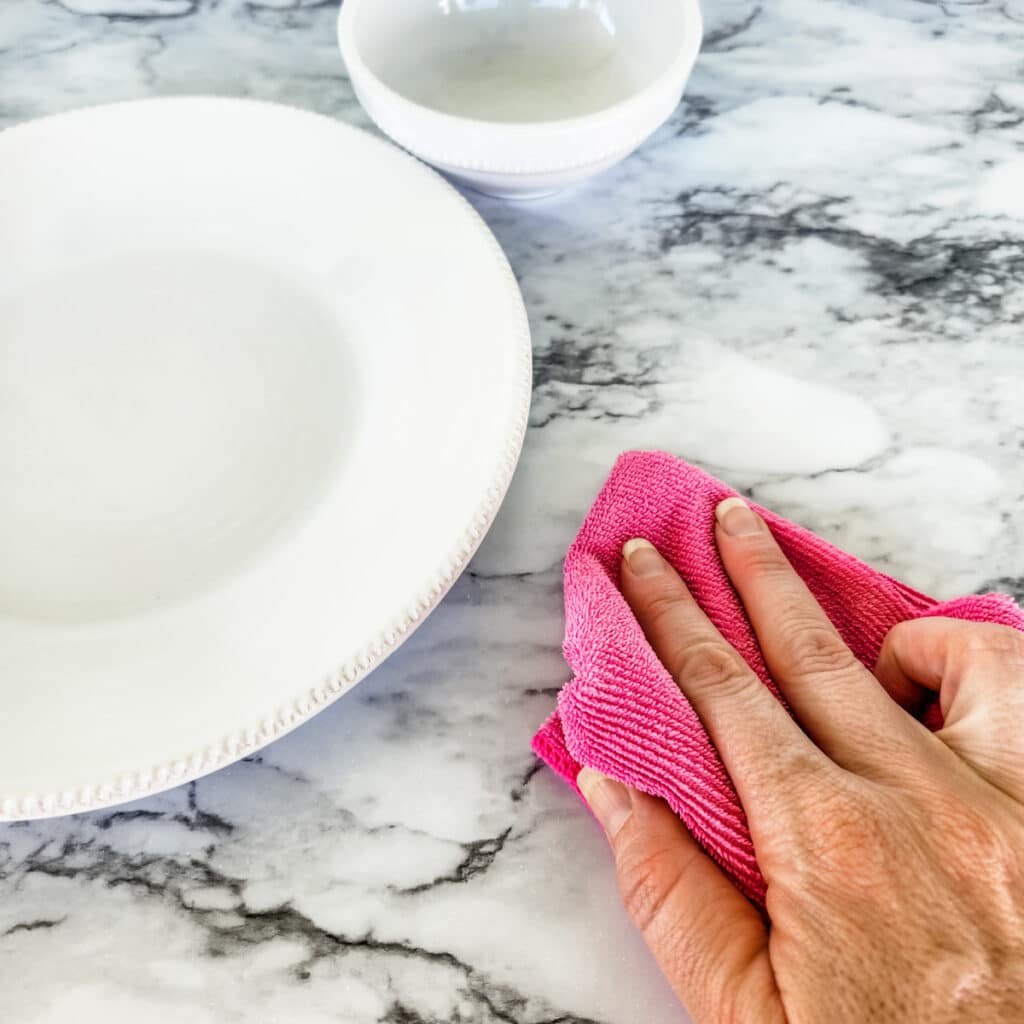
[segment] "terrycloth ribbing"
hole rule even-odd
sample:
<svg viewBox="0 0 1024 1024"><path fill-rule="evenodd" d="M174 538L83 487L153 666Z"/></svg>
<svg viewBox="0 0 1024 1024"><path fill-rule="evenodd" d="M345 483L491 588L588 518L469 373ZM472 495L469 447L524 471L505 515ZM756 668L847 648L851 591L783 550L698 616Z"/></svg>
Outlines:
<svg viewBox="0 0 1024 1024"><path fill-rule="evenodd" d="M666 801L746 896L763 906L765 889L740 801L699 719L649 645L618 587L622 544L633 536L649 539L680 572L700 606L771 691L780 696L766 668L753 631L720 561L714 537L714 507L735 491L700 470L664 453L632 452L620 457L566 557L564 582L566 615L565 656L575 676L560 692L557 711L536 735L533 745L538 755L573 785L583 764ZM1024 630L1024 613L1007 595L974 595L940 603L871 568L809 532L755 505L781 546L858 659L870 669L875 663L885 634L898 622L928 615L1000 623Z"/></svg>

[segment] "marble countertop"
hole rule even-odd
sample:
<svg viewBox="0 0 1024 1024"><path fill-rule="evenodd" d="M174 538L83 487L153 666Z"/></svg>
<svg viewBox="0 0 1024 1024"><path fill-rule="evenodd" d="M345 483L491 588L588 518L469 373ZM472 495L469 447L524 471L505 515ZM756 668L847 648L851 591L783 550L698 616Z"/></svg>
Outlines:
<svg viewBox="0 0 1024 1024"><path fill-rule="evenodd" d="M606 845L585 809L530 753L529 740L563 681L559 560L615 454L628 447L663 447L695 461L884 569L942 597L993 586L1024 590L1024 427L1024 0L706 0L707 40L683 103L668 124L629 161L566 195L526 206L470 197L505 246L530 308L536 355L535 401L522 464L503 512L472 566L438 611L397 656L319 717L258 755L197 783L123 808L60 820L0 827L0 1019L13 1024L267 1021L362 1024L669 1024L681 1014L619 906ZM336 3L308 0L5 0L0 5L0 127L58 110L127 97L193 92L258 97L310 108L369 127L344 76L333 38Z"/></svg>

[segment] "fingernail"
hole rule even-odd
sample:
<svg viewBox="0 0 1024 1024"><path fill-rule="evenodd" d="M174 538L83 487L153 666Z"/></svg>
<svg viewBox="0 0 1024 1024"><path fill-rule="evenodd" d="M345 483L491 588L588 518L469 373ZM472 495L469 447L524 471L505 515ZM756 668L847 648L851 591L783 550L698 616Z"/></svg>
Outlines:
<svg viewBox="0 0 1024 1024"><path fill-rule="evenodd" d="M719 504L716 509L716 518L725 533L730 536L743 536L760 532L760 520L743 499L736 497L730 497Z"/></svg>
<svg viewBox="0 0 1024 1024"><path fill-rule="evenodd" d="M629 791L626 786L589 768L583 768L577 778L577 784L594 814L604 829L609 839L613 839L621 829L632 812L632 803Z"/></svg>
<svg viewBox="0 0 1024 1024"><path fill-rule="evenodd" d="M622 550L623 555L632 573L637 576L651 576L661 573L665 567L665 562L654 546L647 540L638 538L627 541Z"/></svg>

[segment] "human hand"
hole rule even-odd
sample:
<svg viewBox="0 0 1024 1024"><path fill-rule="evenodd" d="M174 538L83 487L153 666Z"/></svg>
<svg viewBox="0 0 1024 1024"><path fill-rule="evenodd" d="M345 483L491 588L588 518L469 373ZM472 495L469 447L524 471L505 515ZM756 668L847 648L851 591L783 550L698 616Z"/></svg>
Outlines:
<svg viewBox="0 0 1024 1024"><path fill-rule="evenodd" d="M874 675L858 663L786 559L764 522L738 498L718 506L716 534L721 557L756 632L768 668L796 717L794 721L702 612L673 568L645 541L630 541L623 550L622 589L653 647L698 714L739 792L767 889L766 917L743 897L664 803L584 768L578 782L613 848L623 901L674 989L697 1022L966 1021L992 1023L1024 1020L1024 635L1007 627L933 618L903 623L888 633ZM907 712L938 692L945 725L933 734Z"/></svg>

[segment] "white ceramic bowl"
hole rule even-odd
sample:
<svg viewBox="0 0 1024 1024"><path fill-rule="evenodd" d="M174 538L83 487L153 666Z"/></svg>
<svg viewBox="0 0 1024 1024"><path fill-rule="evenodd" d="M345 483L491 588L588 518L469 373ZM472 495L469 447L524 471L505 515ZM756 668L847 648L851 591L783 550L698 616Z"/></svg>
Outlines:
<svg viewBox="0 0 1024 1024"><path fill-rule="evenodd" d="M399 144L446 173L482 192L512 198L531 198L553 192L616 163L642 143L676 108L700 47L702 26L698 0L343 0L338 26L341 52L358 98L379 127Z"/></svg>

